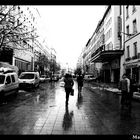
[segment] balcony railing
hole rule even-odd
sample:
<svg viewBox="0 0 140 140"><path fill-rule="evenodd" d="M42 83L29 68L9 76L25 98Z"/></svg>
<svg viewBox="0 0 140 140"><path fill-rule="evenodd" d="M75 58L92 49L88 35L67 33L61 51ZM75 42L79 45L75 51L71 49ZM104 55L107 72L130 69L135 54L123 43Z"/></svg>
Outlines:
<svg viewBox="0 0 140 140"><path fill-rule="evenodd" d="M132 57L132 60L137 59L139 57L136 55Z"/></svg>
<svg viewBox="0 0 140 140"><path fill-rule="evenodd" d="M140 59L140 55L139 54L131 57L129 57L124 60L128 61L138 59Z"/></svg>
<svg viewBox="0 0 140 140"><path fill-rule="evenodd" d="M97 49L91 56L91 59L93 57L100 52L105 51L105 45L103 45Z"/></svg>
<svg viewBox="0 0 140 140"><path fill-rule="evenodd" d="M113 59L120 57L120 54L121 56L124 52L124 51L120 49L115 50L114 51L112 46L112 49L110 49L106 50L105 45L103 45L97 49L93 54L92 52L91 58L91 62L107 62L112 60Z"/></svg>

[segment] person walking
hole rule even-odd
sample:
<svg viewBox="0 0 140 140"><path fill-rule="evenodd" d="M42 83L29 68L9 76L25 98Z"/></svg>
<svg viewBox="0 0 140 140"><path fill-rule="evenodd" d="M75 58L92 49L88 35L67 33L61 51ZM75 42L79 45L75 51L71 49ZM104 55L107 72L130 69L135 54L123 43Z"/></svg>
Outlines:
<svg viewBox="0 0 140 140"><path fill-rule="evenodd" d="M125 105L128 105L129 99L130 95L129 97L130 91L130 81L127 77L126 74L123 74L122 79L120 82L120 86L119 89L120 89L122 94L121 99L121 108L123 109Z"/></svg>
<svg viewBox="0 0 140 140"><path fill-rule="evenodd" d="M78 90L78 97L81 97L81 93L83 85L83 76L81 74L80 72L77 78Z"/></svg>
<svg viewBox="0 0 140 140"><path fill-rule="evenodd" d="M66 74L64 80L65 85L64 86L66 94L66 105L68 105L69 97L70 92L71 93L73 85L74 85L74 82L71 75L70 74Z"/></svg>
<svg viewBox="0 0 140 140"><path fill-rule="evenodd" d="M132 79L131 80L131 75L129 75L128 78L130 81L130 89L129 93L128 102L129 109L131 112L132 102L131 104L133 96L133 94L134 90L135 91L134 83Z"/></svg>

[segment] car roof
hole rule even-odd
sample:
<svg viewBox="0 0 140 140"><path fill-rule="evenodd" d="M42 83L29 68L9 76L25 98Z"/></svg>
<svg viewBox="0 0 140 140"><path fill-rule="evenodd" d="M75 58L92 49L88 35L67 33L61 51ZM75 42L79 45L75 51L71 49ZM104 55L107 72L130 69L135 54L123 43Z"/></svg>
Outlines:
<svg viewBox="0 0 140 140"><path fill-rule="evenodd" d="M30 74L37 74L37 72L23 72L20 74L27 74L25 73Z"/></svg>
<svg viewBox="0 0 140 140"><path fill-rule="evenodd" d="M0 75L18 75L14 72L6 73L1 73L0 71Z"/></svg>

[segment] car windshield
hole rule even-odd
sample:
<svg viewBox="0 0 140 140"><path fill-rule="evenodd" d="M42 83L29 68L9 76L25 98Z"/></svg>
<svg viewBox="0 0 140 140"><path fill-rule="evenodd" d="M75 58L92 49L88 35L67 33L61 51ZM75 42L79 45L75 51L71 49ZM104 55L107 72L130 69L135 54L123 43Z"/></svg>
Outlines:
<svg viewBox="0 0 140 140"><path fill-rule="evenodd" d="M34 79L34 74L23 74L18 78L23 79Z"/></svg>
<svg viewBox="0 0 140 140"><path fill-rule="evenodd" d="M5 76L4 75L0 75L0 84L3 84L5 79Z"/></svg>

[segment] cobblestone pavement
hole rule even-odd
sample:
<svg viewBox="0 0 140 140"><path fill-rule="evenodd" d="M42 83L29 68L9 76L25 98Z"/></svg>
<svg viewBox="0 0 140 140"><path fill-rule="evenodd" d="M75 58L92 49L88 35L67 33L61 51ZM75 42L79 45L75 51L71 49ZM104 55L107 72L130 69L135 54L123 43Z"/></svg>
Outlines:
<svg viewBox="0 0 140 140"><path fill-rule="evenodd" d="M132 101L132 111L130 114L126 109L122 111L120 108L120 98L121 96L112 92L108 91L101 90L95 86L94 88L90 88L94 86L93 85L85 83L82 92L82 97L78 99L77 85L75 81L74 88L74 96L70 96L69 100L69 104L66 108L65 103L65 92L63 87L61 87L59 82L55 83L44 83L34 92L29 92L25 94L23 92L19 92L19 94L16 98L4 105L0 105L0 134L37 134L42 135L46 134L57 135L95 135L126 134L126 135L130 134L140 134L140 103L136 101ZM21 96L25 96L25 100L21 101Z"/></svg>

